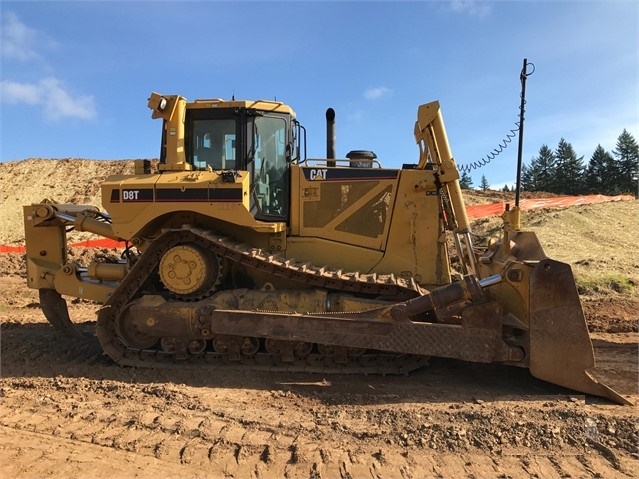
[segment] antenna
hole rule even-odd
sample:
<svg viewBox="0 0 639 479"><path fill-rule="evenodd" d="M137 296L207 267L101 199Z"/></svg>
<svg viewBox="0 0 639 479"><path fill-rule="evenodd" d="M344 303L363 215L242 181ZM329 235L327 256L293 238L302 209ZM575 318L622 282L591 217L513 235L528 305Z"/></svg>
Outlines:
<svg viewBox="0 0 639 479"><path fill-rule="evenodd" d="M525 103L526 81L527 77L533 74L535 70L534 64L528 63L525 57L523 61L523 66L520 74L521 88L520 118L519 123L519 141L518 148L517 169L515 199L515 206L519 208L521 179L522 159L523 143L524 123ZM528 73L528 65L532 66L532 70Z"/></svg>

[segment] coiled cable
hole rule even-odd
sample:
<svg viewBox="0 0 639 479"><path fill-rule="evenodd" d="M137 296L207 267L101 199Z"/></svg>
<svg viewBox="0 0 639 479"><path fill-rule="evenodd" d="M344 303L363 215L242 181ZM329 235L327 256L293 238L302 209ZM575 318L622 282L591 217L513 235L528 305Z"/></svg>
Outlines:
<svg viewBox="0 0 639 479"><path fill-rule="evenodd" d="M494 149L477 161L462 165L457 165L460 172L470 173L473 169L478 169L490 163L495 158L504 151L517 135L521 128L521 121L515 121L515 128L511 128L506 134L499 144ZM535 67L533 63L528 63L525 65L533 67L529 72L522 69L520 76L522 86L525 79L534 73ZM520 113L518 118L523 118L524 109L526 102L523 96L523 88L520 94L521 103L519 107Z"/></svg>

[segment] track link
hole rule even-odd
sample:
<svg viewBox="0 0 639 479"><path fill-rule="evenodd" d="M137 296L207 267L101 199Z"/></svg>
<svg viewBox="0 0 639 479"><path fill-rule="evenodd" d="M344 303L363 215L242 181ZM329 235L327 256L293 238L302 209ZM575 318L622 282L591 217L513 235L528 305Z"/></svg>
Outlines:
<svg viewBox="0 0 639 479"><path fill-rule="evenodd" d="M261 249L238 243L229 238L217 235L208 230L193 228L185 228L177 230L166 230L150 246L138 260L129 273L98 313L97 335L105 352L120 364L138 367L159 367L199 369L221 368L281 371L339 373L404 374L427 363L427 357L371 352L355 355L346 355L340 358L314 353L302 358L283 358L263 352L239 358L216 352L207 351L178 360L175 356L160 349L137 349L129 347L119 336L116 325L116 321L121 311L132 300L145 294L145 286L157 271L162 257L170 248L179 244L197 244L231 261L283 278L324 289L360 294L391 297L403 300L420 295L424 292L412 278L408 280L391 275L366 274L329 269L267 253Z"/></svg>

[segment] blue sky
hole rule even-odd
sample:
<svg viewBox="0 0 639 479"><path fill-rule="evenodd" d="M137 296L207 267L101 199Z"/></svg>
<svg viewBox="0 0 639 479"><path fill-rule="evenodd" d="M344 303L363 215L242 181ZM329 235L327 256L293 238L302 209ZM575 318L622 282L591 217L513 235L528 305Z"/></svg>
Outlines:
<svg viewBox="0 0 639 479"><path fill-rule="evenodd" d="M440 100L453 155L461 166L479 160L496 147L518 119L521 68L524 57L536 67L528 82L523 160L528 163L544 143L554 149L562 136L588 161L598 143L611 151L624 127L639 140L639 7L636 1L491 1L467 0L394 2L294 1L286 2L52 1L1 1L1 162L33 157L114 159L158 157L161 122L152 119L145 103L151 91L197 98L277 99L291 105L307 131L309 157L325 156L325 109L336 109L337 155L342 157L352 149L372 149L387 168L417 161L413 130L418 104ZM517 140L487 166L471 172L475 187L483 174L492 186L515 182Z"/></svg>

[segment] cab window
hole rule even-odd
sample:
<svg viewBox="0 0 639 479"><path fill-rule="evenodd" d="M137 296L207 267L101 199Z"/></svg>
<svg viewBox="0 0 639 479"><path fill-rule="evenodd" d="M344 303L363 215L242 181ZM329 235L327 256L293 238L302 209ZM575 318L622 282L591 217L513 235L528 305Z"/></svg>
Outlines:
<svg viewBox="0 0 639 479"><path fill-rule="evenodd" d="M234 119L210 119L208 120L198 120L194 121L191 147L193 154L193 166L198 169L227 170L236 168L236 124Z"/></svg>
<svg viewBox="0 0 639 479"><path fill-rule="evenodd" d="M282 217L288 215L288 197L289 193L288 186L289 179L288 175L287 146L289 140L287 136L287 124L283 117L256 117L253 131L255 152L253 167L253 200L257 211L256 217L265 215Z"/></svg>

